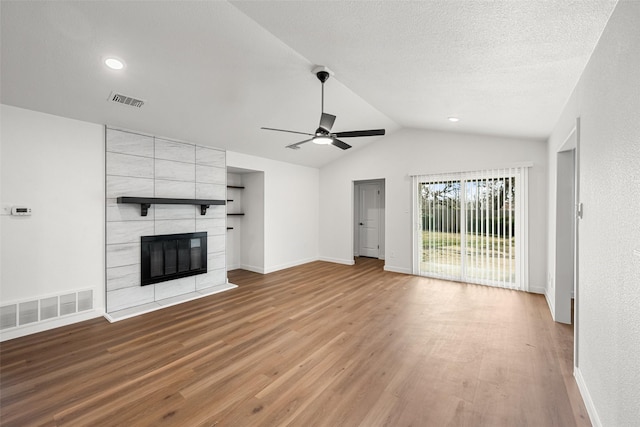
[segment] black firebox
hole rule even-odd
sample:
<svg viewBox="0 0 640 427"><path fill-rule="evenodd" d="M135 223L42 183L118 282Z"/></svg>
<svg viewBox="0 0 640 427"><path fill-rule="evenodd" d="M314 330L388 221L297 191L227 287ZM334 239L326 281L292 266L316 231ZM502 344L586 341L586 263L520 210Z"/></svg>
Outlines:
<svg viewBox="0 0 640 427"><path fill-rule="evenodd" d="M207 273L207 232L202 232L177 234L150 236L141 236L141 282L142 286L204 273Z"/></svg>

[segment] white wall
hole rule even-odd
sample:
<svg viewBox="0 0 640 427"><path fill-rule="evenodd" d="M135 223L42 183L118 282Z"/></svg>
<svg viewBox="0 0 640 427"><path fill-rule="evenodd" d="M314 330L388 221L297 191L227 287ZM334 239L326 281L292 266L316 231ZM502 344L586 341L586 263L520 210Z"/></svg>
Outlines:
<svg viewBox="0 0 640 427"><path fill-rule="evenodd" d="M49 295L55 295L79 289L93 289L95 310L84 316L95 317L101 314L104 307L104 223L105 219L104 136L103 126L3 105L1 109L1 206L26 205L33 209L32 217L7 216L3 208L1 219L1 272L0 295L3 303L38 298ZM59 322L52 322L44 326L59 326Z"/></svg>
<svg viewBox="0 0 640 427"><path fill-rule="evenodd" d="M291 164L239 153L227 151L227 166L264 172L264 269L263 274L312 261L318 259L319 187L319 173L318 169ZM245 208L250 201L245 189L243 201Z"/></svg>
<svg viewBox="0 0 640 427"><path fill-rule="evenodd" d="M386 193L385 241L386 249L384 269L408 273L412 271L411 174L422 173L426 174L503 167L523 162L533 162L529 177L529 221L530 287L532 291L543 292L545 284L546 264L546 236L544 231L547 225L546 168L546 145L544 141L505 138L408 129L403 129L354 153L347 153L343 158L328 165L321 169L320 204L320 258L348 264L353 262L352 248L353 224L353 181L384 178Z"/></svg>
<svg viewBox="0 0 640 427"><path fill-rule="evenodd" d="M264 172L254 172L242 175L245 188L243 191L244 201L244 209L245 215L242 219L241 252L241 264L242 268L252 271L261 272L265 272L265 183Z"/></svg>
<svg viewBox="0 0 640 427"><path fill-rule="evenodd" d="M634 255L634 249L640 251L640 226L637 218L640 205L640 27L640 1L619 1L592 56L549 141L549 231L549 272L555 271L555 197L556 153L575 121L580 116L580 198L584 205L583 219L579 221L579 275L577 345L578 364L576 378L594 425L613 426L640 426L640 281L640 257Z"/></svg>

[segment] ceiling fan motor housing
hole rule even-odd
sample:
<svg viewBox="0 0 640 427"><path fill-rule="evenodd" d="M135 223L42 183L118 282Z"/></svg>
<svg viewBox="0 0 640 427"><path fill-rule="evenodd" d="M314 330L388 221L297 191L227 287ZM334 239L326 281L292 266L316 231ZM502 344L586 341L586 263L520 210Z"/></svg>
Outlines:
<svg viewBox="0 0 640 427"><path fill-rule="evenodd" d="M326 71L320 71L316 73L316 75L321 82L323 83L327 81L330 76L330 74Z"/></svg>
<svg viewBox="0 0 640 427"><path fill-rule="evenodd" d="M333 73L330 69L324 66L316 66L312 71L322 83L325 83Z"/></svg>

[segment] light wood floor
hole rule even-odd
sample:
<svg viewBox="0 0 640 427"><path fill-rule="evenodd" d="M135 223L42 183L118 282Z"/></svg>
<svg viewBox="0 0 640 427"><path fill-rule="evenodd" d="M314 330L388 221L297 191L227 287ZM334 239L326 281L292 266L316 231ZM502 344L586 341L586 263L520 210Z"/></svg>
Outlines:
<svg viewBox="0 0 640 427"><path fill-rule="evenodd" d="M382 271L382 261L360 258L354 267L318 262L262 276L237 269L229 276L240 288L113 324L97 319L2 343L1 348L1 424L5 426L71 425L84 426L455 426L589 426L588 417L571 372L572 328L553 322L543 296L416 277Z"/></svg>

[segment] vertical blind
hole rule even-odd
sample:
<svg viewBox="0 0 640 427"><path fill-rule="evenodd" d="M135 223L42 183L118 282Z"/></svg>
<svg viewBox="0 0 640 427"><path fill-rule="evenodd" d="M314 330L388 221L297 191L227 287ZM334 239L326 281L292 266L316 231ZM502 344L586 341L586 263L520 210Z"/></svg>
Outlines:
<svg viewBox="0 0 640 427"><path fill-rule="evenodd" d="M413 176L414 212L415 225L413 273L419 275L528 291L527 230L528 167L519 167L460 173Z"/></svg>

